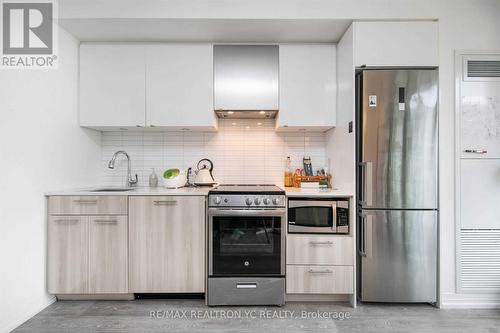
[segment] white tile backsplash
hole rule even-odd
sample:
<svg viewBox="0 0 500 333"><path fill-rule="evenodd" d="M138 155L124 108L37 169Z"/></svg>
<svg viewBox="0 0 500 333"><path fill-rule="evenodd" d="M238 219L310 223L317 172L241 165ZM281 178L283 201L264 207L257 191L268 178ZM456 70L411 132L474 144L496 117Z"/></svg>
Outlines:
<svg viewBox="0 0 500 333"><path fill-rule="evenodd" d="M314 169L326 167L325 134L301 131L293 132L275 132L274 120L219 120L219 130L214 132L168 131L169 132L129 131L102 132L102 162L106 185L124 185L127 167L124 157L119 157L113 170L108 169L107 165L115 151L124 150L130 155L132 162L132 172L139 174L139 186L147 186L151 168L155 168L159 178L166 168L178 167L186 171L189 166L195 168L198 161L203 158L209 158L214 164L214 177L218 183L267 183L282 184L286 157L290 155L293 169L301 167L303 156L311 156Z"/></svg>

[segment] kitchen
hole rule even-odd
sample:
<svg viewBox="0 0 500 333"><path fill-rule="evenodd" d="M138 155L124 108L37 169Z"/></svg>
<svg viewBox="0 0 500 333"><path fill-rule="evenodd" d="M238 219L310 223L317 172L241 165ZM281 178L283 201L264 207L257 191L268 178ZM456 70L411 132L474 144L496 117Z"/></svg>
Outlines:
<svg viewBox="0 0 500 333"><path fill-rule="evenodd" d="M465 118L472 112L494 112L494 99L479 99L486 84L489 96L495 96L495 80L478 80L485 68L474 69L486 60L495 64L495 51L455 51L455 69L442 61L442 27L436 13L419 20L387 19L383 21L342 19L178 21L157 22L171 28L148 39L151 30L139 19L128 22L78 18L78 8L61 2L58 69L28 75L52 75L55 83L65 73L63 90L49 94L77 113L53 115L72 126L54 128L49 119L41 119L39 125L59 131L58 138L36 162L54 166L43 171L48 182L38 186L37 220L47 238L38 248L45 252L39 289L43 290L44 305L33 304L30 314L5 325L5 332L15 328L47 306L46 314L68 306L123 307L144 305L148 311L173 306L212 310L282 307L284 311L320 310L356 313L382 302L397 303L386 311L388 316L403 312L398 303L418 303L410 309L439 315L441 307L495 307L496 269L477 265L482 245L496 246L496 232L481 238L497 217L496 211L487 207L481 223L477 223L459 200L456 206L462 225L450 233L448 187L442 185L450 180L442 166L456 167L457 190L466 185L475 192L463 192L458 200L470 199L480 189L469 176L471 168L481 167L489 178L497 164L495 140L462 129L467 120L474 129L474 118ZM449 140L443 120L452 108L439 102L454 88L465 95L457 100L464 113L456 119L457 158L447 158ZM18 329L42 331L46 330L35 317ZM443 251L443 245L456 236L457 254ZM459 78L454 85L442 74L443 68ZM308 317L304 325L320 325L324 322ZM174 330L187 330L180 322L173 322ZM458 280L453 288L447 286L450 276ZM349 321L327 323L341 328ZM17 164L27 158L12 154ZM4 71L13 81L17 72ZM494 268L498 260L492 255L489 259ZM492 196L497 190L490 185L487 189ZM16 109L12 101L5 110ZM302 325L295 317L292 325Z"/></svg>

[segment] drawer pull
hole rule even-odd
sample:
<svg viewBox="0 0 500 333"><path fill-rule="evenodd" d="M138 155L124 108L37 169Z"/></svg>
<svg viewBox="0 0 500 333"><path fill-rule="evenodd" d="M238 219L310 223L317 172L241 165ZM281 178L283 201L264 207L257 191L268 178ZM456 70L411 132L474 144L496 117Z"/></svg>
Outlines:
<svg viewBox="0 0 500 333"><path fill-rule="evenodd" d="M79 222L79 219L56 219L58 220L53 220L54 223L63 223L74 224Z"/></svg>
<svg viewBox="0 0 500 333"><path fill-rule="evenodd" d="M333 272L333 271L329 269L319 270L310 269L307 271L311 274L332 274Z"/></svg>
<svg viewBox="0 0 500 333"><path fill-rule="evenodd" d="M154 201L154 203L155 206L166 205L176 205L177 203L177 201L173 200L158 200Z"/></svg>
<svg viewBox="0 0 500 333"><path fill-rule="evenodd" d="M483 154L487 154L487 150L483 150L471 149L467 149L463 151L466 153Z"/></svg>
<svg viewBox="0 0 500 333"><path fill-rule="evenodd" d="M102 219L101 220L97 219L92 221L96 222L94 223L103 224L117 224L118 222L118 220L116 219L110 219L106 220Z"/></svg>
<svg viewBox="0 0 500 333"><path fill-rule="evenodd" d="M312 245L333 245L333 242L331 241L310 241L309 243Z"/></svg>
<svg viewBox="0 0 500 333"><path fill-rule="evenodd" d="M81 199L79 200L74 200L73 202L77 204L81 204L84 205L86 204L93 205L97 204L98 200L87 200Z"/></svg>
<svg viewBox="0 0 500 333"><path fill-rule="evenodd" d="M256 289L257 287L257 283L253 282L249 283L237 283L237 289Z"/></svg>

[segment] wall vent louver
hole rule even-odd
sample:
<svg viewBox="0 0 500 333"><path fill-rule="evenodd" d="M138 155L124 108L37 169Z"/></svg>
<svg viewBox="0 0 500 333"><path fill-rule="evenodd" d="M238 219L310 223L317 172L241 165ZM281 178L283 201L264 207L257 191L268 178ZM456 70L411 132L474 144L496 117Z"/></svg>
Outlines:
<svg viewBox="0 0 500 333"><path fill-rule="evenodd" d="M500 60L467 60L467 78L500 78Z"/></svg>
<svg viewBox="0 0 500 333"><path fill-rule="evenodd" d="M461 229L460 234L459 287L462 292L484 293L495 292L500 292L500 229L477 230Z"/></svg>

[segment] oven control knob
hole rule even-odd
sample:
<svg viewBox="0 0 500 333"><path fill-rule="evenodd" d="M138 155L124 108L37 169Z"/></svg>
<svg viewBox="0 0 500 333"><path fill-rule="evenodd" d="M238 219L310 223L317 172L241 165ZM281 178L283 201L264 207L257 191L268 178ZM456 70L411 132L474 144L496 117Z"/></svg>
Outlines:
<svg viewBox="0 0 500 333"><path fill-rule="evenodd" d="M280 204L280 199L277 197L276 197L272 199L273 204L276 205Z"/></svg>
<svg viewBox="0 0 500 333"><path fill-rule="evenodd" d="M246 198L245 201L247 205L251 205L252 203L252 199L250 198Z"/></svg>
<svg viewBox="0 0 500 333"><path fill-rule="evenodd" d="M254 199L254 203L257 205L260 205L261 201L261 199L257 197Z"/></svg>
<svg viewBox="0 0 500 333"><path fill-rule="evenodd" d="M263 202L265 205L269 205L271 202L272 201L268 198L264 198Z"/></svg>
<svg viewBox="0 0 500 333"><path fill-rule="evenodd" d="M220 204L222 200L221 201L221 197L215 197L214 200L215 204L219 205Z"/></svg>

